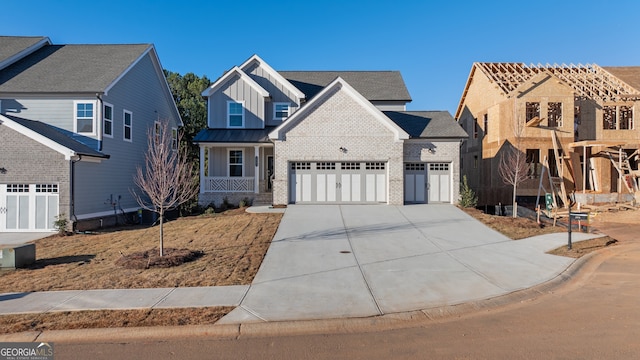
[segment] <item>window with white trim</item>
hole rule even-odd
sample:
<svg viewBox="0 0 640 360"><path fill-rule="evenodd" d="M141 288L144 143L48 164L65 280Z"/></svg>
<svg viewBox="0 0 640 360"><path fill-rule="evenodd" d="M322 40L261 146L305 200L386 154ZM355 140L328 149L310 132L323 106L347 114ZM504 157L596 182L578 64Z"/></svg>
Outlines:
<svg viewBox="0 0 640 360"><path fill-rule="evenodd" d="M171 131L172 139L171 146L172 150L177 150L178 148L178 132L177 128L172 128Z"/></svg>
<svg viewBox="0 0 640 360"><path fill-rule="evenodd" d="M104 103L103 110L103 132L104 136L109 137L113 137L113 106L110 104Z"/></svg>
<svg viewBox="0 0 640 360"><path fill-rule="evenodd" d="M229 128L237 128L244 127L244 122L245 124L244 117L244 102L227 101L227 123Z"/></svg>
<svg viewBox="0 0 640 360"><path fill-rule="evenodd" d="M123 140L131 142L132 140L132 112L125 110L123 110Z"/></svg>
<svg viewBox="0 0 640 360"><path fill-rule="evenodd" d="M274 120L284 120L289 117L290 113L290 103L286 103L278 102L273 104L274 108L274 117L273 115Z"/></svg>
<svg viewBox="0 0 640 360"><path fill-rule="evenodd" d="M76 133L90 134L94 134L94 121L95 117L94 104L93 102L75 102L75 123Z"/></svg>
<svg viewBox="0 0 640 360"><path fill-rule="evenodd" d="M228 171L229 177L243 177L243 150L229 150L228 163Z"/></svg>

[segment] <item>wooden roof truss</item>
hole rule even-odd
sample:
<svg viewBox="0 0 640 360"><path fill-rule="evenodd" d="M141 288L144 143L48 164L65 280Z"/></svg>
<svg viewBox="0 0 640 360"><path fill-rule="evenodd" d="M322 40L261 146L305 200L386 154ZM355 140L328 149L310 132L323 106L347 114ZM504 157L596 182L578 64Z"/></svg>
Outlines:
<svg viewBox="0 0 640 360"><path fill-rule="evenodd" d="M640 99L640 91L630 86L602 68L595 64L568 64L527 65L522 63L476 63L477 67L490 79L494 82L501 91L508 96L520 86L538 74L543 73L551 74L565 82L574 89L576 97L588 98L601 102L609 102Z"/></svg>

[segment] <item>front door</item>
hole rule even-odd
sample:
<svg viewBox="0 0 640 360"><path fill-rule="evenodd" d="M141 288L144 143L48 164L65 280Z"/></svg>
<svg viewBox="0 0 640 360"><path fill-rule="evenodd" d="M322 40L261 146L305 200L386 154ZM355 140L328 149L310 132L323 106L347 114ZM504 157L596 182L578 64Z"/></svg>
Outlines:
<svg viewBox="0 0 640 360"><path fill-rule="evenodd" d="M267 190L270 191L272 190L272 179L274 172L274 159L273 155L268 155L267 158Z"/></svg>

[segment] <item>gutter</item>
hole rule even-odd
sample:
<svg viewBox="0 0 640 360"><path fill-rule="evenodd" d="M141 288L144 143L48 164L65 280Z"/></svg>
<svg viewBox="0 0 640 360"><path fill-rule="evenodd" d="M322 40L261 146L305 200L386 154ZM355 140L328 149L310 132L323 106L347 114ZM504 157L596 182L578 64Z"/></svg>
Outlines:
<svg viewBox="0 0 640 360"><path fill-rule="evenodd" d="M96 112L97 120L98 142L98 151L100 152L102 151L103 143L103 128L102 130L103 123L102 119L103 115L103 101L101 97L102 93L96 93L96 97L98 100L99 110L98 108ZM112 126L113 128L113 124L112 122ZM113 130L112 128L112 132L113 134Z"/></svg>

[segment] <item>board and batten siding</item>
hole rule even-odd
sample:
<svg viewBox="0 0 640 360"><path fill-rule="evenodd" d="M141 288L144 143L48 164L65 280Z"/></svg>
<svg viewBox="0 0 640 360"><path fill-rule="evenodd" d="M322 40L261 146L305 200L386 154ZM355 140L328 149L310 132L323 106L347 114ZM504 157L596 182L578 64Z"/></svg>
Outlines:
<svg viewBox="0 0 640 360"><path fill-rule="evenodd" d="M140 191L132 182L137 166L144 166L144 157L147 150L147 138L149 129L153 129L156 120L169 120L172 127L177 127L179 120L173 116L172 104L163 90L166 86L162 78L159 78L149 54L147 54L122 78L103 97L103 101L113 106L113 137L103 137L102 152L111 156L100 163L82 162L76 163L76 214L81 218L89 214L104 213L114 210L107 200L120 198L120 207L126 210L139 207L130 190ZM132 112L132 142L123 140L123 110Z"/></svg>
<svg viewBox="0 0 640 360"><path fill-rule="evenodd" d="M266 125L271 126L277 126L283 122L280 120L274 120L273 103L290 103L290 115L294 113L300 106L300 99L294 94L282 83L273 77L258 64L254 64L246 70L246 71L250 77L266 90L268 91L271 97L271 101L266 103L265 113Z"/></svg>
<svg viewBox="0 0 640 360"><path fill-rule="evenodd" d="M228 177L228 156L229 150L244 150L243 167L244 165L243 177L253 177L255 173L255 149L252 147L246 147L238 146L236 147L231 147L227 148L215 147L209 149L209 176L216 177Z"/></svg>
<svg viewBox="0 0 640 360"><path fill-rule="evenodd" d="M245 124L244 128L264 128L265 108L265 98L253 87L238 76L232 76L218 91L211 95L208 99L209 128L227 128L227 101L244 101L245 113Z"/></svg>

